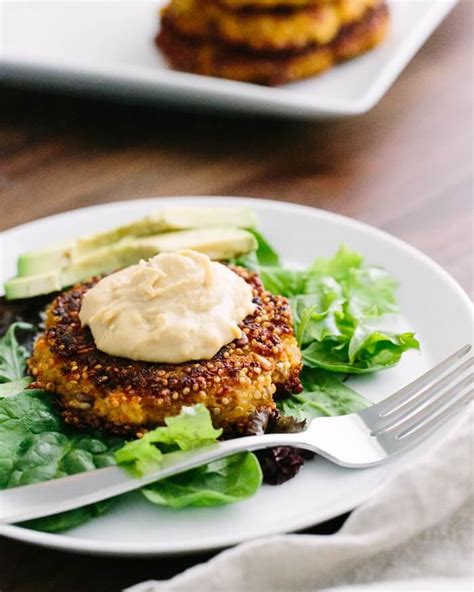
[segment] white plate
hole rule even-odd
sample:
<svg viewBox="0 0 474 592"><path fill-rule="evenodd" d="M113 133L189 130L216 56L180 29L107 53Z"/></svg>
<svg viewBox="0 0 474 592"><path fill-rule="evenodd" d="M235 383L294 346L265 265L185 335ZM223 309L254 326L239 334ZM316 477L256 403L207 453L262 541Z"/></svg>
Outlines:
<svg viewBox="0 0 474 592"><path fill-rule="evenodd" d="M472 313L470 300L455 281L434 262L413 248L391 236L359 222L320 210L279 202L230 198L172 198L123 202L86 208L39 220L4 232L0 237L2 281L13 274L17 255L26 250L69 238L78 231L97 231L144 215L161 204L189 202L212 205L249 204L259 216L262 229L290 265L307 265L315 255L327 256L333 254L341 242L364 254L370 262L384 266L400 281L399 300L403 314L399 326L415 330L422 343L422 352L408 352L397 368L385 371L374 377L357 379L356 388L374 402L382 399L472 339ZM223 547L256 537L306 528L350 510L372 495L394 471L430 445L429 440L423 446L381 467L363 470L343 469L320 459L307 463L296 478L283 485L275 487L265 486L250 500L221 508L174 510L152 506L138 492L125 499L111 512L65 534L47 534L13 526L0 526L0 533L9 537L55 548L102 554L139 555L182 553Z"/></svg>
<svg viewBox="0 0 474 592"><path fill-rule="evenodd" d="M326 74L279 88L267 88L255 85L193 75L169 70L152 43L158 27L158 9L165 1L136 0L100 2L93 0L50 2L42 0L30 1L4 0L1 7L2 19L0 46L3 64L2 75L4 79L25 83L33 83L42 87L54 86L70 90L111 95L137 100L165 101L169 103L190 105L197 109L212 109L219 108L296 117L337 117L365 113L379 101L412 57L455 4L457 0L389 0L392 13L392 31L386 42L374 51L351 62L339 66Z"/></svg>

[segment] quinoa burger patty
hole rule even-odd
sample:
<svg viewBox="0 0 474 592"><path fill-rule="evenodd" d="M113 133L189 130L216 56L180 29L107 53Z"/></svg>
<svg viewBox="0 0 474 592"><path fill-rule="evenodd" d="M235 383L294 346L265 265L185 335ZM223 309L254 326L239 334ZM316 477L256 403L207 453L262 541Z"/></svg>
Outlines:
<svg viewBox="0 0 474 592"><path fill-rule="evenodd" d="M201 38L215 38L228 45L239 46L254 50L276 51L301 49L311 44L324 44L330 42L345 24L360 19L366 10L374 5L377 0L336 0L330 3L321 3L301 7L265 9L264 7L241 10L230 9L216 0L172 0L162 12L162 18L172 22L172 26L182 35Z"/></svg>
<svg viewBox="0 0 474 592"><path fill-rule="evenodd" d="M276 8L290 8L329 3L333 0L216 0L223 5L235 9L251 10L256 9L260 10L263 8L272 10Z"/></svg>
<svg viewBox="0 0 474 592"><path fill-rule="evenodd" d="M211 76L268 85L277 85L305 78L322 72L337 63L357 56L376 46L383 41L387 34L389 22L389 14L387 6L382 2L373 8L368 9L359 20L343 26L337 35L331 42L324 44L314 44L297 51L252 51L228 46L212 39L194 39L181 34L175 27L172 19L163 18L161 30L156 39L156 43L163 53L172 67L181 70Z"/></svg>
<svg viewBox="0 0 474 592"><path fill-rule="evenodd" d="M182 406L202 403L209 409L215 426L223 428L226 433L245 433L255 414L264 411L271 413L275 408L273 396L277 391L286 393L302 391L299 375L301 367L301 354L293 333L291 309L286 299L266 292L256 273L233 267L234 271L252 286L256 311L242 322L243 337L223 347L213 359L177 364L139 362L112 356L98 350L88 327L82 327L78 316L84 294L98 282L99 277L60 294L48 307L44 333L35 342L32 355L28 363L30 373L34 379L32 386L52 392L66 422L82 428L96 428L123 435L139 435L150 429L164 424L165 417L178 415Z"/></svg>

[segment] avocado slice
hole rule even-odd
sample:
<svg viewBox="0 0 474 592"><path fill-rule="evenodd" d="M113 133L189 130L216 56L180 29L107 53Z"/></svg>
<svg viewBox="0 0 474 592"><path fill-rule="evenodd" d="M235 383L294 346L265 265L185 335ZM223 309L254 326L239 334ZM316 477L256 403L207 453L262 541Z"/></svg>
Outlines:
<svg viewBox="0 0 474 592"><path fill-rule="evenodd" d="M75 242L64 243L60 246L53 246L40 249L36 251L23 254L18 257L17 264L17 272L19 276L24 276L38 274L57 269L59 267L63 267L71 263L72 258L75 245Z"/></svg>
<svg viewBox="0 0 474 592"><path fill-rule="evenodd" d="M151 213L145 218L119 227L62 244L45 248L24 254L19 257L17 265L17 272L19 276L24 276L41 273L70 265L74 265L77 260L87 253L115 243L125 238L151 236L176 230L197 229L217 227L251 228L256 226L257 222L255 215L250 209L243 207L198 207L194 206L184 207L166 207Z"/></svg>
<svg viewBox="0 0 474 592"><path fill-rule="evenodd" d="M4 284L5 295L8 300L33 297L41 294L45 294L60 290L62 287L59 274L55 271L51 271L25 277L16 277L11 279Z"/></svg>
<svg viewBox="0 0 474 592"><path fill-rule="evenodd" d="M257 220L255 214L247 207L217 207L175 206L173 207L165 207L155 211L145 218L117 228L90 236L77 239L76 244L76 249L79 254L113 243L125 237L138 237L154 235L178 230L197 229L219 227L252 228L257 226Z"/></svg>
<svg viewBox="0 0 474 592"><path fill-rule="evenodd" d="M136 240L143 245L152 245L156 249L155 253L177 251L185 249L190 249L198 251L207 255L214 260L226 260L241 255L246 254L257 249L258 245L254 235L244 229L230 228L206 228L194 230L180 231L172 232L159 235L153 238L149 237Z"/></svg>
<svg viewBox="0 0 474 592"><path fill-rule="evenodd" d="M250 233L240 228L203 228L203 229L179 231L139 238L125 238L111 245L101 247L74 259L74 261L56 269L26 276L16 276L5 283L6 298L11 300L31 297L52 292L102 274L137 263L140 259L147 259L159 253L190 249L205 253L213 260L224 260L251 252L257 248L256 238Z"/></svg>

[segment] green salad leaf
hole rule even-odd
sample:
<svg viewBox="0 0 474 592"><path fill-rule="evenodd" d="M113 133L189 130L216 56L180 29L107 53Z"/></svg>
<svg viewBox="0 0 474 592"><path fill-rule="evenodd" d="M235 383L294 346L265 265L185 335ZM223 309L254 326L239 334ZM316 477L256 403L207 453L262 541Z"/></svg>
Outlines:
<svg viewBox="0 0 474 592"><path fill-rule="evenodd" d="M397 313L399 309L396 303L395 290L398 284L383 268L366 265L361 255L351 251L344 245L342 245L332 259L317 258L308 271L308 279L305 292L312 293L318 293L321 289L319 284L327 278L331 278L340 285L346 300L346 314L354 319L361 318L377 318L384 314Z"/></svg>
<svg viewBox="0 0 474 592"><path fill-rule="evenodd" d="M166 426L159 427L149 432L139 439L128 442L115 453L116 461L134 476L139 477L151 471L160 467L163 454L165 453L205 446L216 442L222 431L214 429L209 411L204 405L198 404L191 407L183 407L180 414L174 417L169 417L165 419Z"/></svg>
<svg viewBox="0 0 474 592"><path fill-rule="evenodd" d="M316 341L320 342L327 338L342 337L344 328L343 323L345 319L344 310L345 299L340 285L332 278L324 278L319 284L319 290L309 294L303 293L289 298L292 309L295 327L295 335L301 348Z"/></svg>
<svg viewBox="0 0 474 592"><path fill-rule="evenodd" d="M220 505L242 500L254 494L261 485L262 477L259 463L253 454L245 453L217 461L158 482L142 490L148 500L159 505L167 505L175 508ZM156 428L139 439L127 443L115 453L117 463L122 466L134 476L138 477L160 467L164 456L172 452L206 446L215 443L223 431L213 428L210 412L201 403L191 407L184 407L179 415L165 419L166 426Z"/></svg>
<svg viewBox="0 0 474 592"><path fill-rule="evenodd" d="M24 377L26 366L26 361L29 356L29 353L26 348L18 343L16 334L18 330L29 331L33 331L34 327L31 324L22 322L16 322L11 325L5 334L0 340L0 383L20 380Z"/></svg>
<svg viewBox="0 0 474 592"><path fill-rule="evenodd" d="M378 329L374 324L381 316L398 312L395 293L396 283L384 269L366 264L362 256L342 245L332 258L317 258L307 270L288 269L280 265L266 265L258 261L258 269L266 290L288 297L293 313L295 334L302 352L304 365L314 368L322 368L330 371L357 374L374 372L394 366L398 363L403 353L411 349L419 349L419 344L412 332L397 334Z"/></svg>
<svg viewBox="0 0 474 592"><path fill-rule="evenodd" d="M260 232L252 228L248 230L254 235L257 240L258 246L256 252L256 257L259 265L268 266L276 266L280 265L280 260L279 256L277 252Z"/></svg>
<svg viewBox="0 0 474 592"><path fill-rule="evenodd" d="M116 464L116 458L136 476L159 465L162 456L176 450L185 450L214 443L222 431L213 428L208 410L202 405L184 409L179 416L167 418L165 427L157 428L140 439L124 444L122 439L98 433L79 432L65 425L52 406L49 394L41 390L29 389L0 401L0 489L44 481ZM243 500L256 492L262 480L259 464L254 455L245 453L192 470L148 487L145 496L154 503L174 507L219 505ZM77 526L105 512L115 503L113 499L44 518L25 522L23 526L51 532L56 532Z"/></svg>
<svg viewBox="0 0 474 592"><path fill-rule="evenodd" d="M285 416L292 416L299 421L304 420L311 421L314 417L344 415L357 412L369 406L369 402L356 392L344 384L338 375L321 369L315 369L305 368L302 373L301 378L304 388L302 393L292 395L278 402L279 409Z"/></svg>
<svg viewBox="0 0 474 592"><path fill-rule="evenodd" d="M307 279L307 273L298 270L294 270L276 266L262 266L259 270L260 276L264 284L265 288L274 294L289 297L295 296L304 293Z"/></svg>
<svg viewBox="0 0 474 592"><path fill-rule="evenodd" d="M302 350L304 364L313 368L322 368L334 372L360 374L371 373L392 367L398 364L403 353L410 349L419 349L419 343L411 332L397 334L370 330L359 324L348 340L344 338L338 339L326 339L322 341L314 341L307 347Z"/></svg>
<svg viewBox="0 0 474 592"><path fill-rule="evenodd" d="M116 504L118 498L111 498L86 506L72 510L45 517L23 522L20 525L24 527L51 533L60 532L82 525L92 519L100 516L104 514Z"/></svg>
<svg viewBox="0 0 474 592"><path fill-rule="evenodd" d="M39 482L115 464L114 450L123 443L119 438L107 437L101 434L80 432L64 425L61 418L52 407L49 394L41 390L30 389L10 397L0 400L0 488L7 488Z"/></svg>
<svg viewBox="0 0 474 592"><path fill-rule="evenodd" d="M0 399L4 397L10 397L20 393L31 383L31 379L29 377L25 377L18 380L12 381L10 382L0 383Z"/></svg>
<svg viewBox="0 0 474 592"><path fill-rule="evenodd" d="M254 235L257 241L257 249L249 254L234 258L229 261L230 263L244 267L256 271L260 270L260 266L280 266L280 259L278 254L263 235L258 231L253 228L248 228L247 231Z"/></svg>
<svg viewBox="0 0 474 592"><path fill-rule="evenodd" d="M252 496L259 488L262 482L262 473L259 462L253 453L243 453L219 460L156 483L143 489L143 493L148 500L156 504L170 506L174 508L215 506L237 502Z"/></svg>
<svg viewBox="0 0 474 592"><path fill-rule="evenodd" d="M42 390L30 389L19 392L0 400L0 489L30 484L115 464L113 451L123 443L119 438L110 438L98 433L81 433L64 425L61 418L52 407L49 395ZM111 499L74 510L23 523L22 526L50 532L56 532L77 526L102 513L112 506L115 500ZM15 381L0 386L15 385Z"/></svg>

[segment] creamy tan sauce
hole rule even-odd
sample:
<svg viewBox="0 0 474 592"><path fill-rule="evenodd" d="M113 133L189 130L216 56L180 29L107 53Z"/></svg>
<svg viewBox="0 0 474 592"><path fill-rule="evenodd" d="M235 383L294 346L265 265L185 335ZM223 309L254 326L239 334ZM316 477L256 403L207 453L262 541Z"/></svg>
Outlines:
<svg viewBox="0 0 474 592"><path fill-rule="evenodd" d="M242 335L239 325L247 316L255 311L251 286L227 267L198 252L187 250L173 253L164 253L105 277L85 294L79 316L82 324L89 326L98 349L111 355L151 362L179 363L193 360L210 359L224 346Z"/></svg>

